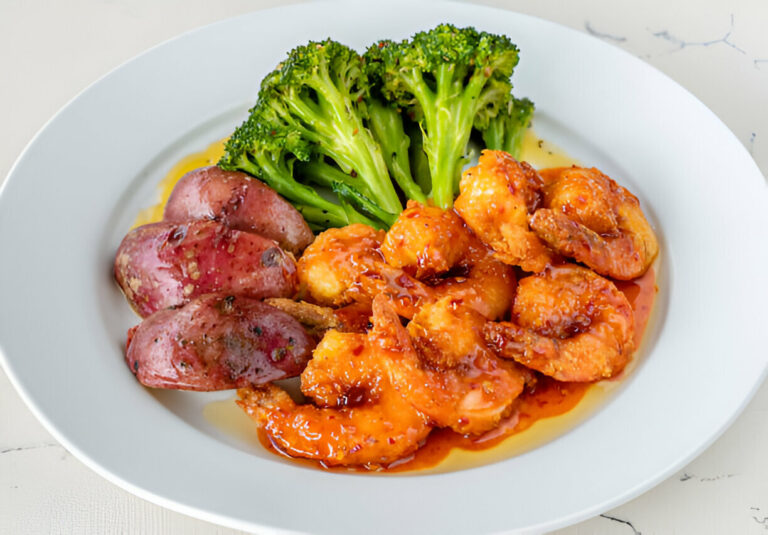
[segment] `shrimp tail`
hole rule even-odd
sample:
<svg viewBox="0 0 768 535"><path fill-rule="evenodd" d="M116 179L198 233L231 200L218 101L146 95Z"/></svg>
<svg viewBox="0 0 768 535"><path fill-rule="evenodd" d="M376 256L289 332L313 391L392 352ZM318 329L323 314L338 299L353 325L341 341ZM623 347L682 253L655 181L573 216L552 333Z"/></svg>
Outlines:
<svg viewBox="0 0 768 535"><path fill-rule="evenodd" d="M538 209L530 219L530 226L540 238L551 245L559 252L589 266L599 274L622 280L630 280L643 274L647 266L642 250L631 236L623 235L606 239L599 234L563 214L551 209Z"/></svg>

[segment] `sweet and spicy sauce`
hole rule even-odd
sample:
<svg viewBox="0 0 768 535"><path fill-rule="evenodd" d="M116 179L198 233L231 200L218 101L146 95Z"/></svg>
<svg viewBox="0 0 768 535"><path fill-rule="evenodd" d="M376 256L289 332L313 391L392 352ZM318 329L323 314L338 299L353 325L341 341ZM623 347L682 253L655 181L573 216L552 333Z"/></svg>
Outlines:
<svg viewBox="0 0 768 535"><path fill-rule="evenodd" d="M619 381L634 365L634 360L620 376L597 383L565 383L540 375L535 385L524 392L517 400L512 414L495 429L479 437L461 435L448 429L436 429L430 434L425 443L416 453L385 468L386 472L428 472L455 470L502 460L535 448L555 438L580 423L615 390ZM262 446L275 454L283 455L262 431L253 434L253 424L232 401L214 403L206 408L206 419L228 435L254 443L255 434ZM626 295L635 313L635 347L639 347L652 310L657 291L655 271L652 267L640 278L630 281L614 281L619 290ZM175 166L161 184L161 202L142 213L136 224L162 219L163 206L177 180L185 173L195 168L216 163L223 149L223 142L216 142L203 152L191 155ZM524 139L522 159L541 169L578 165L577 161L571 158L556 147L537 137L530 129ZM306 466L344 472L368 472L368 470L343 467L328 468L315 461L292 458L292 461ZM247 436L236 428L249 426ZM549 170L543 169L539 172L547 180Z"/></svg>

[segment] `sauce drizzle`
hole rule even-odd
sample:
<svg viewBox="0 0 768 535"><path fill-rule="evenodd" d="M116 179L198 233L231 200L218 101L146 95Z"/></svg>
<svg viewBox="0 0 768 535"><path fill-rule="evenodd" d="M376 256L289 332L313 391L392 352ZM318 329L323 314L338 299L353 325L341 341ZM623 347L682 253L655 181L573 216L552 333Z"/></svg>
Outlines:
<svg viewBox="0 0 768 535"><path fill-rule="evenodd" d="M633 367L657 292L655 271L652 266L643 276L631 281L614 281L618 289L625 294L635 313L635 357L623 372L614 378L596 383L563 383L539 374L537 382L516 400L512 414L495 429L478 437L461 435L449 429L436 429L431 432L424 445L412 455L381 469L388 473L422 470L443 471L464 468L508 458L544 444L579 423L615 389L617 384ZM223 152L225 139L212 144L204 151L190 155L179 162L160 184L160 203L140 213L135 225L162 219L163 206L178 179L189 171L202 166L215 164ZM580 163L558 148L541 139L530 128L524 139L521 159L532 163L546 181L552 168L576 165ZM233 418L225 415L233 411L241 412L235 420L245 425L246 418L232 401L211 403L211 410L206 412L206 419L231 436L233 425L222 425ZM316 461L290 457L291 463L338 472L371 472L365 468L345 467L329 468ZM258 442L266 449L277 455L288 457L276 447L262 430L257 429ZM479 463L475 452L487 452ZM255 443L252 428L247 442ZM467 452L474 457L468 461Z"/></svg>

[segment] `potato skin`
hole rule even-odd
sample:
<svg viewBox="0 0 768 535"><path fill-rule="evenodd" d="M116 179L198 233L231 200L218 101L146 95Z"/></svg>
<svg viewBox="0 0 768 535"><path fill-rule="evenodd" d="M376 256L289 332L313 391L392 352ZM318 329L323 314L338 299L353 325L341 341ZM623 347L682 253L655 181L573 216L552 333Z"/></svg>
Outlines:
<svg viewBox="0 0 768 535"><path fill-rule="evenodd" d="M312 232L298 211L268 186L244 173L223 170L216 166L210 166L189 172L178 181L166 204L164 215L165 221L180 222L195 220L216 220L233 229L256 233L276 241L283 249L297 255L314 239Z"/></svg>
<svg viewBox="0 0 768 535"><path fill-rule="evenodd" d="M263 384L271 381L300 375L310 358L314 343L297 321L287 314L255 299L217 294L208 294L194 299L180 308L160 310L129 331L126 347L126 362L141 383L148 387L204 391L223 390Z"/></svg>
<svg viewBox="0 0 768 535"><path fill-rule="evenodd" d="M296 262L273 241L255 234L234 230L216 222L206 221L194 221L187 223L160 222L142 226L131 231L124 239L117 252L114 267L115 278L129 301L140 316L146 317L158 310L183 304L200 295L219 291L256 298L293 296L297 288Z"/></svg>

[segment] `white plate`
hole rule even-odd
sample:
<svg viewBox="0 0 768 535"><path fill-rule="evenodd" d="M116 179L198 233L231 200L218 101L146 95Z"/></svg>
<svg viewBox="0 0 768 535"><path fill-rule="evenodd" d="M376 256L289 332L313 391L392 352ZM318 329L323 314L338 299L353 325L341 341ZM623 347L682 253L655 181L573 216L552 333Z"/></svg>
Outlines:
<svg viewBox="0 0 768 535"><path fill-rule="evenodd" d="M463 4L388 4L386 9L353 3L311 4L256 13L200 29L151 50L92 85L51 120L18 159L0 197L0 351L6 372L36 415L69 450L103 476L142 497L184 513L241 529L327 533L481 533L553 529L604 511L650 488L697 455L728 426L759 387L768 361L765 321L768 195L763 177L741 144L713 114L681 87L639 60L585 35L527 16ZM510 35L523 51L515 77L516 94L529 96L538 104L537 130L583 162L600 167L636 191L661 235L663 259L655 329L638 365L617 394L584 423L558 439L525 454L479 468L435 475L408 474L388 477L327 473L287 463L254 448L248 450L206 424L190 394L156 394L139 386L123 362L122 347L126 327L136 322L110 278L114 250L140 208L151 203L155 185L175 159L227 134L244 116L264 75L296 44L331 36L360 49L379 37L401 38L445 20Z"/></svg>

